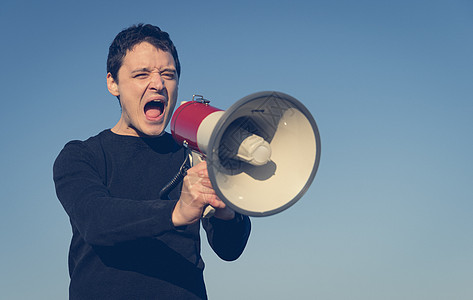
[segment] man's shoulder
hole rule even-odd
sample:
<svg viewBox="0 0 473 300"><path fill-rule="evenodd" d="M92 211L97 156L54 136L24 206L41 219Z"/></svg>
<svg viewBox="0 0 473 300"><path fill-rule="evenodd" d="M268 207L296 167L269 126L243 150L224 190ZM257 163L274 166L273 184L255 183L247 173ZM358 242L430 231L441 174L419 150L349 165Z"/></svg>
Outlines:
<svg viewBox="0 0 473 300"><path fill-rule="evenodd" d="M65 145L57 157L54 163L53 169L55 174L63 172L63 171L79 164L96 165L102 160L100 153L102 153L101 145L101 141L107 133L106 134L107 130L105 130L94 136L90 137L85 140L72 140L65 144Z"/></svg>
<svg viewBox="0 0 473 300"><path fill-rule="evenodd" d="M80 149L85 150L96 150L101 147L101 145L106 138L110 131L109 129L106 129L95 135L88 138L84 140L75 139L70 141L65 144L63 151L72 148L76 150Z"/></svg>

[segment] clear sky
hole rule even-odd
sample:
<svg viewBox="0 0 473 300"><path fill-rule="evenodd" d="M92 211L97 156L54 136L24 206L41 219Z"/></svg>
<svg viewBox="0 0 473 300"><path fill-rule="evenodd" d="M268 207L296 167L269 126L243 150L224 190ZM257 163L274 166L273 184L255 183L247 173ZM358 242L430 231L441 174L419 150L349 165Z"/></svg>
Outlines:
<svg viewBox="0 0 473 300"><path fill-rule="evenodd" d="M119 119L120 111L117 101L105 88L106 58L109 44L120 30L138 22L152 23L169 32L178 49L183 68L179 93L179 100L189 100L193 94L203 94L222 110L250 93L266 90L286 92L304 103L316 119L322 137L322 158L316 178L306 195L290 209L267 218L252 218L253 230L247 249L238 262L222 262L204 245L205 275L210 299L374 299L473 299L473 1L467 0L257 1L59 1L5 0L0 7L0 93L1 97L0 216L0 290L2 299L67 299L67 255L71 232L68 219L55 195L52 179L52 163L66 142L73 139L84 139L114 125Z"/></svg>

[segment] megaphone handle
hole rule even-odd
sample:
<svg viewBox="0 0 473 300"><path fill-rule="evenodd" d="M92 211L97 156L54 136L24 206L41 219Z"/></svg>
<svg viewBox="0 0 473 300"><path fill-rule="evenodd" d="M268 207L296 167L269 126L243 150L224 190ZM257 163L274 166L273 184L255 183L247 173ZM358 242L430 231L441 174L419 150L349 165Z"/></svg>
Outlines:
<svg viewBox="0 0 473 300"><path fill-rule="evenodd" d="M190 161L191 166L195 166L194 165L205 160L205 155L204 157L202 153L200 153L191 150L189 155ZM209 205L207 205L204 209L203 213L202 214L202 218L209 218L213 216L215 212L215 208Z"/></svg>
<svg viewBox="0 0 473 300"><path fill-rule="evenodd" d="M215 208L209 205L207 205L204 210L202 216L202 218L209 218L213 216L215 212Z"/></svg>

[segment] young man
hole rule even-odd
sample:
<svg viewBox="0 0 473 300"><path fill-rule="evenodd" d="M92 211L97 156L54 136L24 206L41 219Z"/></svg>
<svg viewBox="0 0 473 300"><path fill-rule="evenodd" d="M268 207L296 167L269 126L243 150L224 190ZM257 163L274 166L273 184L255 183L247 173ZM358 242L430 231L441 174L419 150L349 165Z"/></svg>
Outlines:
<svg viewBox="0 0 473 300"><path fill-rule="evenodd" d="M159 199L159 192L176 174L185 159L186 151L174 142L171 135L164 131L172 115L177 99L180 65L176 50L167 33L152 25L136 25L120 32L110 46L107 64L107 84L109 92L118 98L122 109L121 118L114 127L84 141L70 141L60 153L54 165L54 179L58 198L69 216L73 232L69 255L69 269L71 280L69 289L70 299L207 299L203 276L204 264L200 255L200 223L205 229L209 243L218 256L225 260L235 260L240 256L247 243L250 231L250 218L234 212L217 197L209 181L205 161L188 170L181 186L170 192L168 200ZM201 220L202 212L208 204L217 209L213 217Z"/></svg>

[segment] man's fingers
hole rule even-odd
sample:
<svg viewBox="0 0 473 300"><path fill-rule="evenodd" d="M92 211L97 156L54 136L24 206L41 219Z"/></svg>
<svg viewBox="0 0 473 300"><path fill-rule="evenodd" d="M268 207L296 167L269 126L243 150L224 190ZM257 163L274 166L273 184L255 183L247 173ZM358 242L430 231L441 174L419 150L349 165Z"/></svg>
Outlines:
<svg viewBox="0 0 473 300"><path fill-rule="evenodd" d="M202 173L200 172L204 171L206 175L207 173L207 165L205 161L199 163L198 164L193 166L193 167L188 170L188 173Z"/></svg>
<svg viewBox="0 0 473 300"><path fill-rule="evenodd" d="M212 188L212 185L210 180L208 176L208 172L206 168L201 169L199 168L195 169L191 168L187 173L186 177L190 184L200 184L206 187L211 188Z"/></svg>

